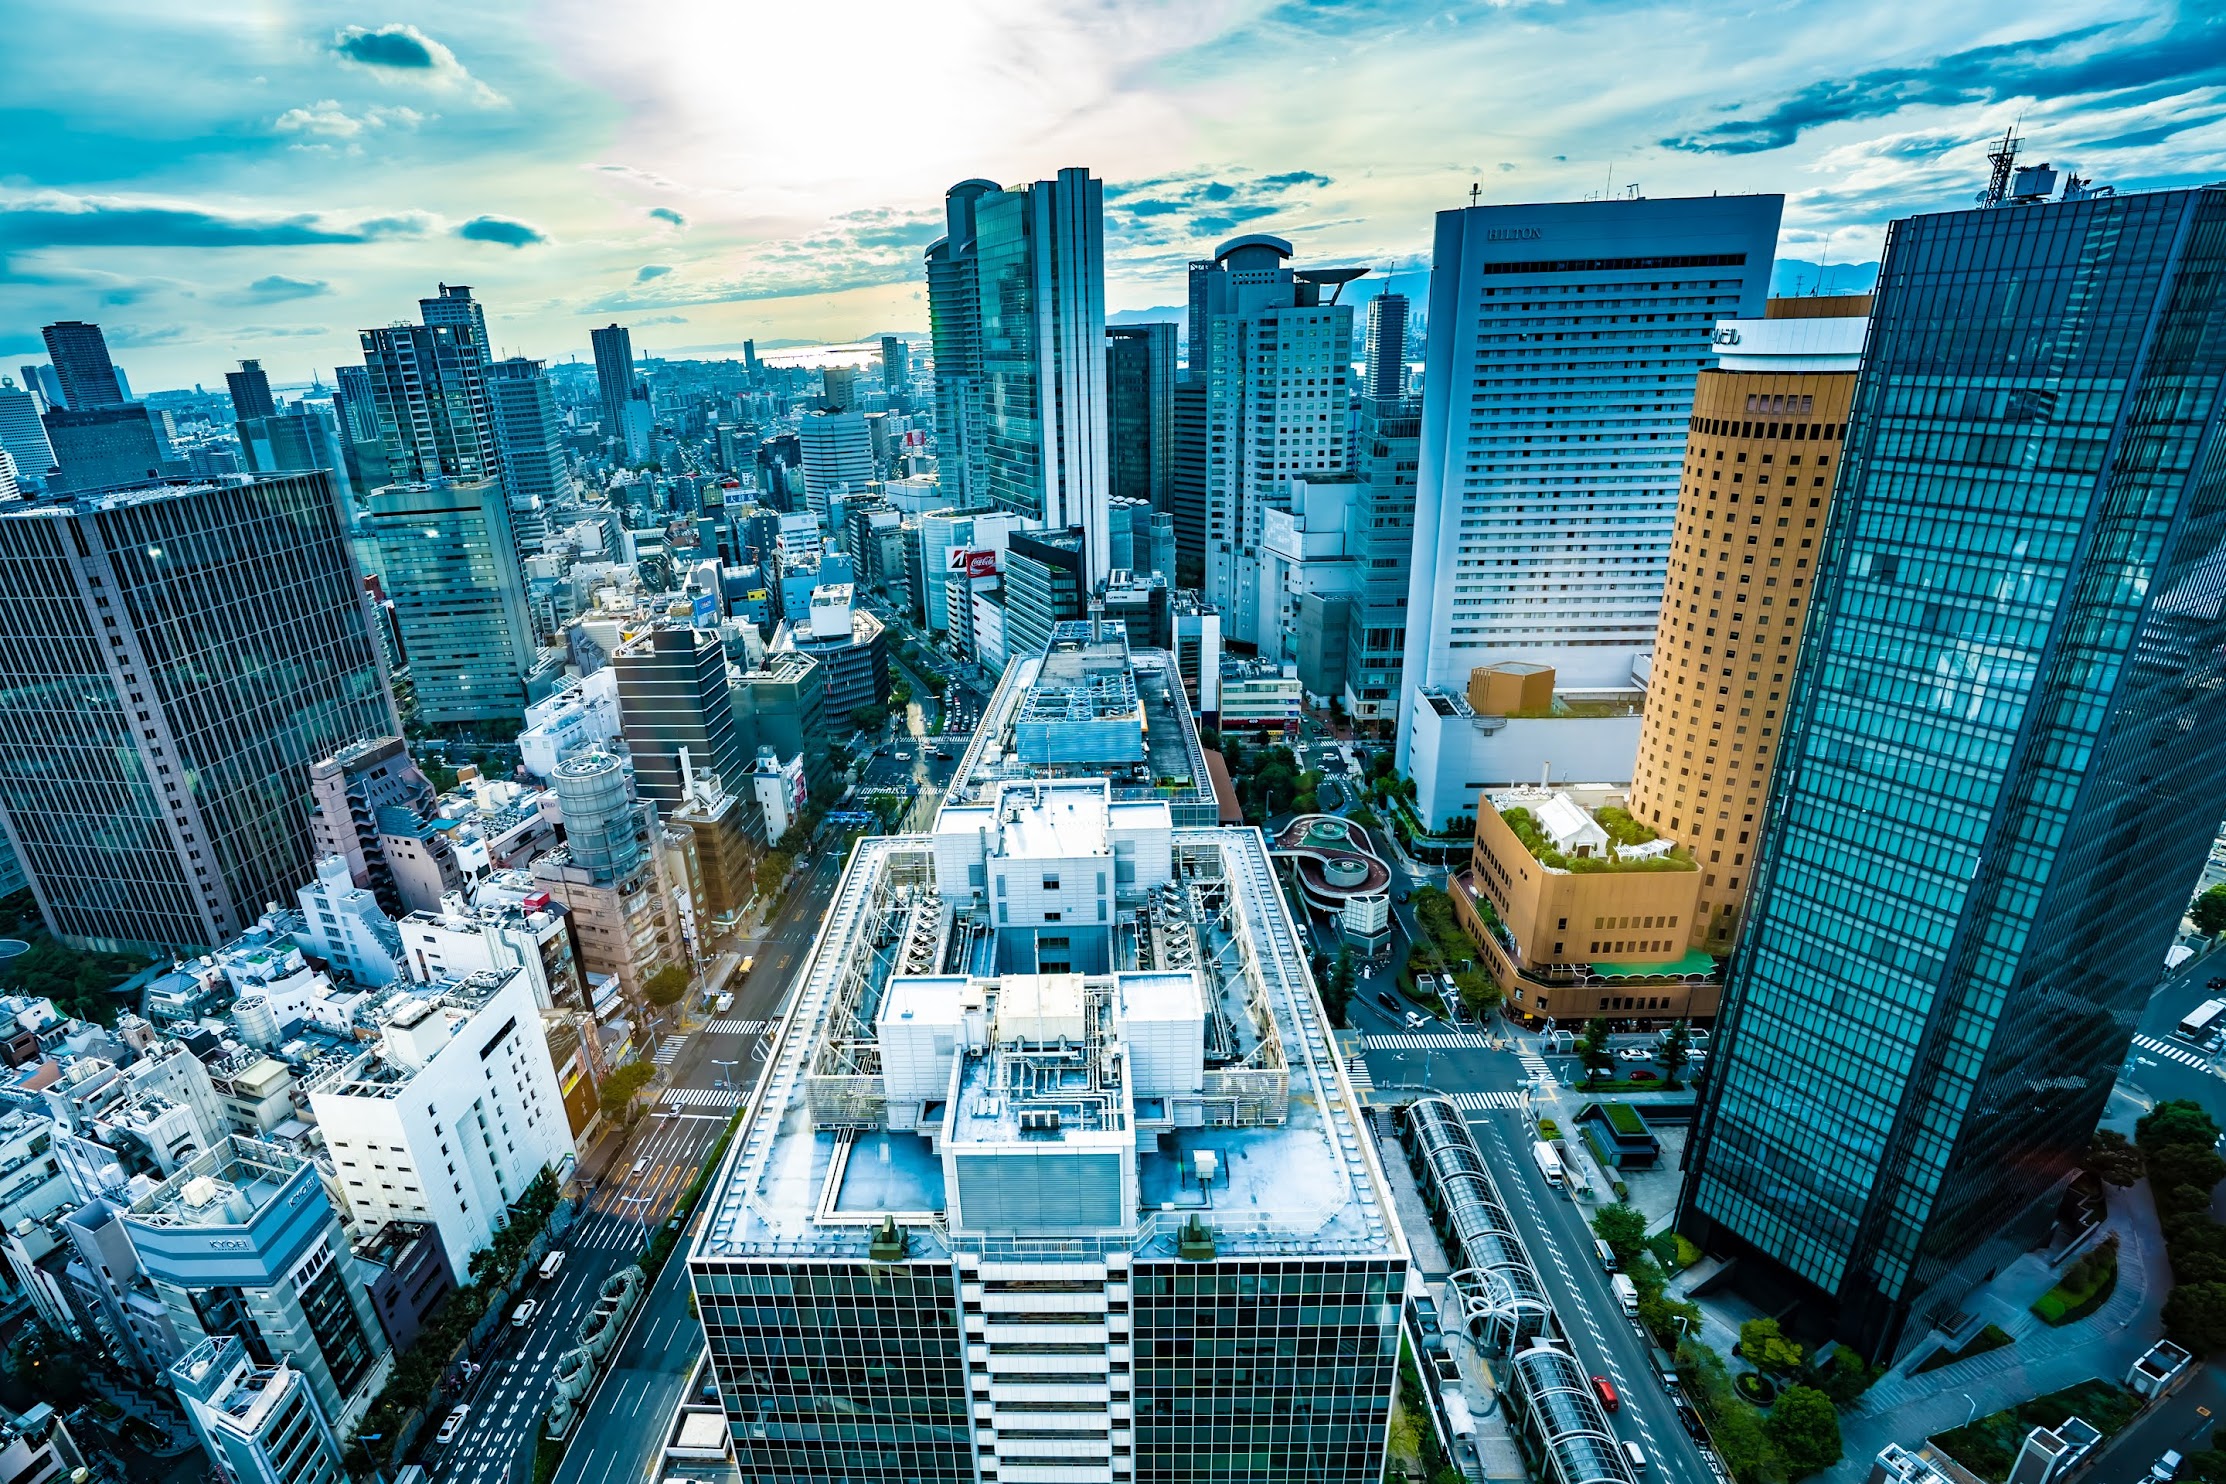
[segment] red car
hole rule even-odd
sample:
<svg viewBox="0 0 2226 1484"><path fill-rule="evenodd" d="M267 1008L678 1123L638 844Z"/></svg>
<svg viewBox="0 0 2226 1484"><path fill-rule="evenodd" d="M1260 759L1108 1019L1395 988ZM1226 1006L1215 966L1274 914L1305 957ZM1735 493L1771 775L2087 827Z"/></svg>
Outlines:
<svg viewBox="0 0 2226 1484"><path fill-rule="evenodd" d="M1604 1408L1611 1413L1619 1409L1620 1399L1614 1386L1605 1376L1593 1375L1590 1380Z"/></svg>

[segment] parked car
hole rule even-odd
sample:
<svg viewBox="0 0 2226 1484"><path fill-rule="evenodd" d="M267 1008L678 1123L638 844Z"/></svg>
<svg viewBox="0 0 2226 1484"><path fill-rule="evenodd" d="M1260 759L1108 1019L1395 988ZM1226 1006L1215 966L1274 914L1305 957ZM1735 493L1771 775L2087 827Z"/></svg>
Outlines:
<svg viewBox="0 0 2226 1484"><path fill-rule="evenodd" d="M443 1422L436 1436L436 1443L443 1445L451 1443L463 1429L470 1410L469 1405L460 1405L453 1410Z"/></svg>
<svg viewBox="0 0 2226 1484"><path fill-rule="evenodd" d="M1634 1082L1654 1082L1660 1080L1660 1076L1649 1068L1638 1068L1630 1071L1626 1080Z"/></svg>
<svg viewBox="0 0 2226 1484"><path fill-rule="evenodd" d="M1642 1047L1633 1046L1620 1049L1615 1054L1618 1060L1628 1062L1646 1062L1652 1059L1654 1053Z"/></svg>
<svg viewBox="0 0 2226 1484"><path fill-rule="evenodd" d="M1591 1383L1603 1407L1611 1413L1620 1409L1620 1398L1614 1386L1604 1375L1594 1375L1590 1377Z"/></svg>
<svg viewBox="0 0 2226 1484"><path fill-rule="evenodd" d="M2167 1450L2151 1467L2148 1478L2160 1484L2176 1479L2183 1460L2181 1453L2176 1450Z"/></svg>

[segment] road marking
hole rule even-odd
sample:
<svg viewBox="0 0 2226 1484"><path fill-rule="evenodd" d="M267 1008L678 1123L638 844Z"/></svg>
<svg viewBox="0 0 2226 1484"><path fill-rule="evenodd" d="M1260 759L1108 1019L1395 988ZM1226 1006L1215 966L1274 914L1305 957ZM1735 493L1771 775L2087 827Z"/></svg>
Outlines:
<svg viewBox="0 0 2226 1484"><path fill-rule="evenodd" d="M685 1045L685 1037L680 1035L672 1035L664 1038L652 1058L653 1064L661 1067L671 1065Z"/></svg>
<svg viewBox="0 0 2226 1484"><path fill-rule="evenodd" d="M1363 1035L1362 1044L1365 1050L1421 1050L1490 1049L1491 1038L1471 1033L1413 1033L1386 1035Z"/></svg>
<svg viewBox="0 0 2226 1484"><path fill-rule="evenodd" d="M739 1092L727 1089L678 1088L667 1091L663 1100L666 1105L676 1108L702 1106L737 1109L742 1106L743 1098Z"/></svg>
<svg viewBox="0 0 2226 1484"><path fill-rule="evenodd" d="M718 1035L759 1035L773 1029L777 1022L759 1020L715 1019L708 1022L704 1028L706 1033Z"/></svg>
<svg viewBox="0 0 2226 1484"><path fill-rule="evenodd" d="M1497 1110L1521 1110L1525 1105L1524 1094L1514 1091L1471 1091L1439 1095L1448 1098L1456 1108L1466 1112Z"/></svg>
<svg viewBox="0 0 2226 1484"><path fill-rule="evenodd" d="M2210 1059L2186 1046L2172 1043L2146 1034L2137 1034L2133 1039L2135 1045L2189 1067L2208 1072L2216 1073L2217 1067Z"/></svg>
<svg viewBox="0 0 2226 1484"><path fill-rule="evenodd" d="M1345 1064L1348 1076L1356 1092L1366 1092L1372 1090L1374 1085L1364 1057L1358 1055L1346 1058Z"/></svg>

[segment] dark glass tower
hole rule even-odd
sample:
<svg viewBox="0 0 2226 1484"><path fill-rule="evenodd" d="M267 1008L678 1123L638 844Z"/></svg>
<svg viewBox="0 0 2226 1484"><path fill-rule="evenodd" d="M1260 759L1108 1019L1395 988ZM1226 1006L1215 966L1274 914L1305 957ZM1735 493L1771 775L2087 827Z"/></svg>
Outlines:
<svg viewBox="0 0 2226 1484"><path fill-rule="evenodd" d="M127 400L99 325L84 322L66 321L43 327L42 334L67 407L73 411L122 404Z"/></svg>
<svg viewBox="0 0 2226 1484"><path fill-rule="evenodd" d="M286 901L313 873L308 766L360 738L401 730L368 622L341 515L322 472L217 484L166 485L8 507L0 516L0 821L32 878L46 922L67 940L88 947L170 948L219 944L250 926L268 901Z"/></svg>
<svg viewBox="0 0 2226 1484"><path fill-rule="evenodd" d="M1176 325L1165 322L1109 327L1107 331L1109 452L1112 497L1146 501L1154 511L1170 511L1173 456L1173 401L1176 370Z"/></svg>
<svg viewBox="0 0 2226 1484"><path fill-rule="evenodd" d="M675 626L657 628L613 652L621 722L634 765L638 794L669 811L687 801L690 777L715 773L729 792L739 792L746 759L736 727L724 648L715 630Z"/></svg>
<svg viewBox="0 0 2226 1484"><path fill-rule="evenodd" d="M2226 191L2200 189L1910 218L1892 227L1828 527L1815 530L1825 491L1793 469L1752 468L1749 554L1736 579L1762 601L1816 559L1815 607L1803 635L1721 1042L1689 1162L1681 1218L1718 1246L1762 1257L1830 1302L1842 1335L1872 1354L1896 1353L1958 1307L1972 1284L2030 1244L2088 1141L2215 828L2226 749L2226 449L2219 426L2226 345ZM1773 746L1763 711L1748 745Z"/></svg>

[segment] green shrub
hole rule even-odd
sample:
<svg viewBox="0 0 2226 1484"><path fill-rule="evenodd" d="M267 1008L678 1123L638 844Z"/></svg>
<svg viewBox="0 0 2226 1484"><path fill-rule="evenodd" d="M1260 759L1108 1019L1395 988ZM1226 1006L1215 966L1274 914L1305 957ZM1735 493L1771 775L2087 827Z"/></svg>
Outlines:
<svg viewBox="0 0 2226 1484"><path fill-rule="evenodd" d="M2086 1318L2106 1303L2114 1290L2118 1272L2119 1237L2113 1234L2069 1267L2057 1284L2031 1306L2031 1311L2048 1324L2061 1326Z"/></svg>
<svg viewBox="0 0 2226 1484"><path fill-rule="evenodd" d="M1996 1325L1989 1324L1959 1349L1942 1348L1935 1351L1912 1370L1911 1375L1923 1373L2007 1346L2012 1343L2011 1337Z"/></svg>

